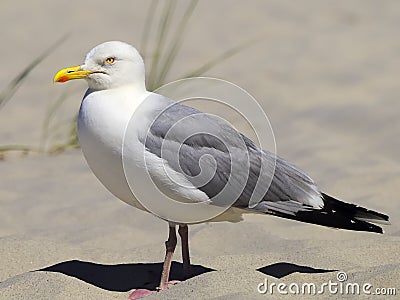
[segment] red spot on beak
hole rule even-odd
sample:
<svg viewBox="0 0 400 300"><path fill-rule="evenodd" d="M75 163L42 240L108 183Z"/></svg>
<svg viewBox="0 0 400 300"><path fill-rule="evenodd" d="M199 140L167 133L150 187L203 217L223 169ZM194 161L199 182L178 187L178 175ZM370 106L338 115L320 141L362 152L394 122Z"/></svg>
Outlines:
<svg viewBox="0 0 400 300"><path fill-rule="evenodd" d="M66 76L63 76L59 78L58 81L59 82L65 82L69 80L70 79Z"/></svg>

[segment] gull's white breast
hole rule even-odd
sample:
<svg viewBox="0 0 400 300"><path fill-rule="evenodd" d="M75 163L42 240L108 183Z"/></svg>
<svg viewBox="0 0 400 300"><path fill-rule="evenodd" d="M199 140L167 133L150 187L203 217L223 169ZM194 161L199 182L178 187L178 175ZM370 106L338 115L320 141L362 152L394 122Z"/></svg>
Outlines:
<svg viewBox="0 0 400 300"><path fill-rule="evenodd" d="M119 199L137 208L148 211L135 197L127 181L123 163L128 159L129 165L139 178L144 171L150 173L155 184L161 191L175 199L190 199L196 202L209 200L207 195L198 189L190 186L190 182L181 174L169 168L168 164L162 159L147 151L143 152L143 146L135 136L148 126L145 120L147 115L135 119L135 132L128 134L128 141L124 140L127 127L138 106L153 93L146 92L138 94L135 89L123 88L98 91L87 94L82 102L78 119L78 132L79 142L86 160L89 166L95 175L108 190ZM237 212L231 208L219 217L209 221L213 222L222 221L236 222L241 220L241 212ZM159 201L156 208L151 212L164 219L169 219L169 213L171 209L166 202ZM196 219L196 213L201 213L200 209L193 211L189 219ZM145 109L140 109L140 114L152 105L150 101L144 104ZM123 146L127 151L129 157L123 160ZM168 168L172 178L168 177L164 171L164 167ZM145 164L143 154L145 155Z"/></svg>
<svg viewBox="0 0 400 300"><path fill-rule="evenodd" d="M142 210L142 205L136 200L131 191L125 177L122 160L122 151L124 135L126 127L135 109L146 96L145 93L137 94L133 88L127 87L122 88L92 92L88 92L84 98L81 105L78 118L78 132L79 142L86 160L89 166L95 175L110 192L123 201Z"/></svg>

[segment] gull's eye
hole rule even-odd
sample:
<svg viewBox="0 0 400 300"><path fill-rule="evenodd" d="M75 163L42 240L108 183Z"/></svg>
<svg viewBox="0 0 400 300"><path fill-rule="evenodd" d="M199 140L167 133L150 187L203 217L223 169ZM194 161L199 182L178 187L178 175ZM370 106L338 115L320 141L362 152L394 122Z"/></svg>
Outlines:
<svg viewBox="0 0 400 300"><path fill-rule="evenodd" d="M106 64L109 64L110 65L114 63L115 62L115 58L113 57L107 57L105 60Z"/></svg>

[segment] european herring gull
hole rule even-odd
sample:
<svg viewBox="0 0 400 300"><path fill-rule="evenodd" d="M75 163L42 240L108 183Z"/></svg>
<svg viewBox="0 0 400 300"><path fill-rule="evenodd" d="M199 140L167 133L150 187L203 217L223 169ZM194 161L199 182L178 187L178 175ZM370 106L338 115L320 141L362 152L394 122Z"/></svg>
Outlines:
<svg viewBox="0 0 400 300"><path fill-rule="evenodd" d="M214 116L201 113L197 110L179 103L175 103L166 97L147 91L145 85L145 71L143 59L135 48L128 44L116 40L98 45L87 54L84 63L78 66L60 70L54 77L54 82L63 82L75 79L85 79L89 87L83 98L79 112L78 127L79 142L88 164L95 175L110 192L123 201L139 209L149 211L134 195L127 181L124 168L123 155L132 163L139 180L142 174L149 173L161 190L176 197L196 202L211 199L223 189L229 176L240 181L240 172L231 174L231 164L242 159L241 155L244 151L248 158L248 177L241 191L232 202L232 206L222 216L230 214L253 213L270 214L285 218L326 226L351 230L382 233L382 228L367 221L382 222L388 221L388 216L356 205L343 202L321 192L310 177L293 165L269 152L258 147L250 140L222 120ZM175 222L167 217L169 208L166 204L155 214L169 222L169 237L165 244L166 252L161 279L158 290L163 290L169 287L169 273L173 254L177 243L176 225L182 241L182 252L184 273L187 277L190 272L190 263L188 239L188 224L197 222ZM257 203L250 205L250 198L260 171L261 161L274 162L275 168L269 188ZM201 128L217 130L219 137L226 137L224 146L219 139L207 134L191 135L191 126L180 126L173 135L166 134L181 119L192 117L191 125ZM132 147L124 148L125 131L134 114L138 115L137 121L130 136ZM195 183L196 176L200 171L215 174L201 185ZM136 290L130 295L130 299L136 299L155 292L146 290ZM175 142L179 142L179 151L172 151ZM143 155L151 162L147 164L141 163ZM241 147L241 151L229 153L228 148L237 149ZM166 172L171 174L175 177L166 181ZM212 160L201 160L204 155L212 156ZM174 153L178 156L179 166L173 158ZM219 204L210 201L210 208ZM179 140L180 135L191 138ZM166 154L161 156L163 148ZM156 199L145 199L151 201Z"/></svg>

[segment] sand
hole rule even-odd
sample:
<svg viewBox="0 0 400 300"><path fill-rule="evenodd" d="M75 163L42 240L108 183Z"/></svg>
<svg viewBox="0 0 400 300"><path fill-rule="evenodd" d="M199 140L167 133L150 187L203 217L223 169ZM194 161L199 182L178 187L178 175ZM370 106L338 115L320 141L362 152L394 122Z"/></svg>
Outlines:
<svg viewBox="0 0 400 300"><path fill-rule="evenodd" d="M308 172L324 191L341 199L390 214L392 225L384 227L384 235L337 230L261 215L248 215L243 222L194 225L190 229L191 257L197 275L147 299L282 299L294 296L267 292L261 295L256 288L267 279L268 283L313 283L319 286L330 281L337 282L337 273L342 270L348 277L344 283L371 284L371 293L380 288L400 288L400 203L398 196L400 181L399 151L400 109L398 80L400 67L398 30L400 17L400 2L388 1L383 5L378 1L251 1L246 4L223 1L200 1L189 26L183 48L169 77L173 79L233 46L255 36L262 36L260 41L209 71L207 75L229 80L250 92L266 111L274 129L279 154ZM92 174L78 148L55 156L32 154L27 156L7 155L0 163L0 299L126 299L133 288L155 288L164 253L163 243L167 234L167 224L151 215L131 208L111 195ZM85 88L84 81L61 86L52 84L52 76L59 68L79 64L90 47L107 40L123 40L139 46L148 2L144 1L123 1L117 5L104 1L66 2L44 1L27 2L3 1L0 9L2 71L0 75L0 90L37 55L66 32L70 37L35 69L10 101L0 112L0 144L38 144L46 109L67 89L68 100L58 118L66 121L76 113ZM172 277L180 278L181 256L178 250L174 257ZM350 296L325 292L321 298L339 299ZM360 298L370 299L375 296L363 293ZM309 300L309 295L298 295Z"/></svg>

